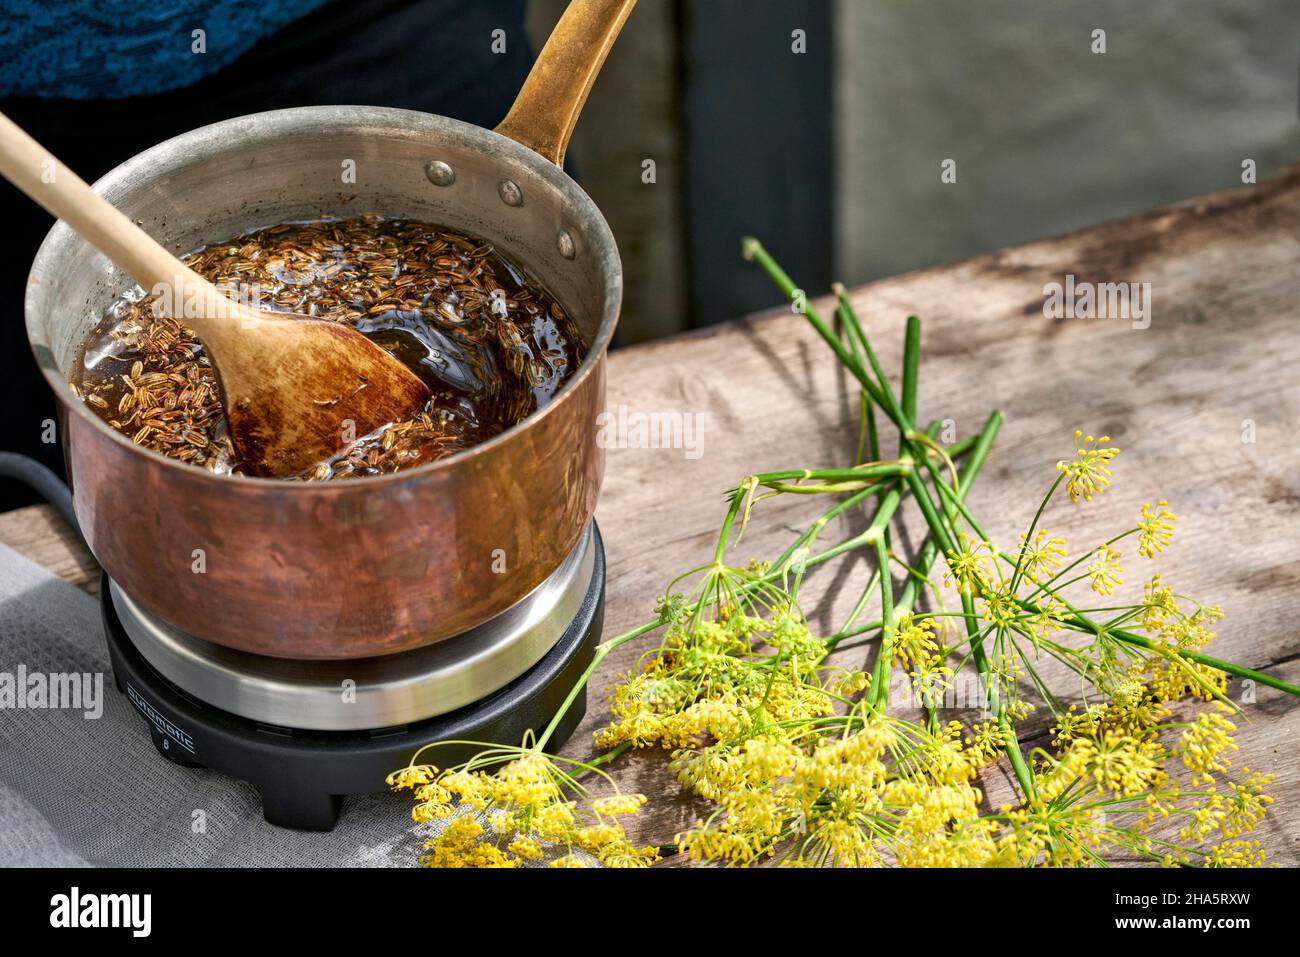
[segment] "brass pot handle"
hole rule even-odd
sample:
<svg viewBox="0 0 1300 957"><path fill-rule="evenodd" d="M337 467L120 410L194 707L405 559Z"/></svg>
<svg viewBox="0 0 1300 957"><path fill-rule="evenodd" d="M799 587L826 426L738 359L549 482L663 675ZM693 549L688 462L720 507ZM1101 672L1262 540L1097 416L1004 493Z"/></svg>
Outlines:
<svg viewBox="0 0 1300 957"><path fill-rule="evenodd" d="M537 58L512 107L495 131L531 149L558 166L562 166L569 140L591 88L622 26L637 0L572 0L569 4Z"/></svg>

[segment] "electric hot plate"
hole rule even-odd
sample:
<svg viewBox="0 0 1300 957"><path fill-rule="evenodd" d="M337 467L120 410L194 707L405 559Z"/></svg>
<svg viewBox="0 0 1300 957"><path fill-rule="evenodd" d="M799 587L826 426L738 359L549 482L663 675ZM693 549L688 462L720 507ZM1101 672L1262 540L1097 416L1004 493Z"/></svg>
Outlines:
<svg viewBox="0 0 1300 957"><path fill-rule="evenodd" d="M224 772L258 787L268 823L300 830L331 830L336 824L344 795L384 792L386 775L406 765L422 745L449 740L518 745L527 731L545 727L592 658L602 627L605 581L604 549L594 521L575 548L556 571L516 604L475 629L423 648L384 657L338 661L312 661L269 658L219 646L174 628L146 611L105 575L101 608L116 685L145 719L155 746L163 757L178 764ZM447 745L427 755L428 762L445 768L468 759L475 751L470 745ZM585 692L579 695L549 742L558 748L585 714Z"/></svg>

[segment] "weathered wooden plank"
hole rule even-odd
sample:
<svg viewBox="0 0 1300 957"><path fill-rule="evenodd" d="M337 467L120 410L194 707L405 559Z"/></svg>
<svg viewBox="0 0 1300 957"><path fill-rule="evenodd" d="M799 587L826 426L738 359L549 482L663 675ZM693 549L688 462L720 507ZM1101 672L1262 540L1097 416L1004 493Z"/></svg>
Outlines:
<svg viewBox="0 0 1300 957"><path fill-rule="evenodd" d="M100 569L83 542L74 534L52 506L37 505L0 513L0 541L57 575L88 592L97 595L99 590Z"/></svg>

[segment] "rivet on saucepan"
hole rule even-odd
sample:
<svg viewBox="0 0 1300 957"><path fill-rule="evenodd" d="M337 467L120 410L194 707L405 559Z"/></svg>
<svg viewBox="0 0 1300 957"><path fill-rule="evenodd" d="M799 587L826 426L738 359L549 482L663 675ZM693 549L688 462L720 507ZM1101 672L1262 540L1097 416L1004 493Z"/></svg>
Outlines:
<svg viewBox="0 0 1300 957"><path fill-rule="evenodd" d="M522 192L519 186L511 180L507 179L502 179L498 185L498 192L501 199L507 206L518 207L523 205L524 200Z"/></svg>
<svg viewBox="0 0 1300 957"><path fill-rule="evenodd" d="M432 160L426 164L425 171L428 179L437 186L446 187L454 183L456 176L454 169L445 162L438 160Z"/></svg>
<svg viewBox="0 0 1300 957"><path fill-rule="evenodd" d="M576 254L576 248L574 240L571 234L566 229L560 229L557 235L557 248L563 258L571 260L575 258Z"/></svg>

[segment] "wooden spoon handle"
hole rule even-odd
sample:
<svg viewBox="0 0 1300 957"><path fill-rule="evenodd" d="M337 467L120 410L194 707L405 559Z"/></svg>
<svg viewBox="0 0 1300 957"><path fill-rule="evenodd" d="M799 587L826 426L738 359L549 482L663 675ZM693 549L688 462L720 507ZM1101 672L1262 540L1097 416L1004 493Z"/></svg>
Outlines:
<svg viewBox="0 0 1300 957"><path fill-rule="evenodd" d="M200 295L204 305L194 311L203 315L192 316L184 309L186 322L202 336L206 315L232 316L235 304L185 265L84 182L6 116L0 112L0 173L28 196L64 222L138 282L148 292L169 291L172 303L183 303Z"/></svg>
<svg viewBox="0 0 1300 957"><path fill-rule="evenodd" d="M635 4L635 0L571 0L536 60L510 111L495 130L531 149L558 166L562 166L570 137L592 86L617 36Z"/></svg>

